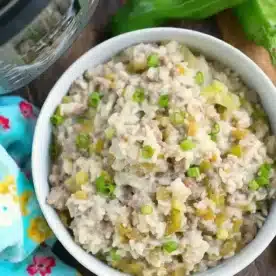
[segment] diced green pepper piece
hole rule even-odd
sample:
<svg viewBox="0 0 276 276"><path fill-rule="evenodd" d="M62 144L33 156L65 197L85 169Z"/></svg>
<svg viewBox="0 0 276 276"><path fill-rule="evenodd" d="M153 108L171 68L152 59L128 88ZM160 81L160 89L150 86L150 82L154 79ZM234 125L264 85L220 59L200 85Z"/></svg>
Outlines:
<svg viewBox="0 0 276 276"><path fill-rule="evenodd" d="M234 10L235 15L238 17L240 25L244 31L249 41L253 41L257 45L263 46L265 48L269 51L271 55L271 59L274 65L276 65L275 40L276 40L275 25L276 17L275 19L276 9L275 0L251 0L249 1L245 1L236 7Z"/></svg>

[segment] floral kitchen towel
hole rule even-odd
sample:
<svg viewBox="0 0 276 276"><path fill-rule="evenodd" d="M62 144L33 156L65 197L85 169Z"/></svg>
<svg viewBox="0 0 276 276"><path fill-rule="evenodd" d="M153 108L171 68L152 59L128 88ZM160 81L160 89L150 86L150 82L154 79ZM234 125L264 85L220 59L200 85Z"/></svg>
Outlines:
<svg viewBox="0 0 276 276"><path fill-rule="evenodd" d="M19 97L0 97L0 238L0 275L24 276L28 275L37 276L77 276L77 271L62 263L51 251L50 245L55 239L42 214L35 196L31 178L30 161L34 128L36 122L37 110L30 104Z"/></svg>

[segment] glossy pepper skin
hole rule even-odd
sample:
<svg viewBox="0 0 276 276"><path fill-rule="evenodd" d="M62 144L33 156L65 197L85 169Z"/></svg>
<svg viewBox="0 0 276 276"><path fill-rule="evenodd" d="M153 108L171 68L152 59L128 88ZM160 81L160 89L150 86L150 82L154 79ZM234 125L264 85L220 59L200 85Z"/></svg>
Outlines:
<svg viewBox="0 0 276 276"><path fill-rule="evenodd" d="M276 0L248 0L242 4L234 9L234 12L237 16L249 40L253 41L257 44L264 47L270 52L274 65L276 65Z"/></svg>
<svg viewBox="0 0 276 276"><path fill-rule="evenodd" d="M242 3L246 0L169 0L128 0L125 4L113 18L112 23L112 31L114 35L134 30L158 26L170 19L203 19L211 16L223 10Z"/></svg>

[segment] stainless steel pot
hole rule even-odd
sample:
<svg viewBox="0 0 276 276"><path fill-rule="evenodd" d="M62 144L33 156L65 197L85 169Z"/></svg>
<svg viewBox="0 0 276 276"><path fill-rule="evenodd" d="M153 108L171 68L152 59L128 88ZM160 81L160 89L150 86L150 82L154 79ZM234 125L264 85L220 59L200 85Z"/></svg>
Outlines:
<svg viewBox="0 0 276 276"><path fill-rule="evenodd" d="M0 87L7 93L24 86L44 71L66 51L80 32L88 22L94 12L99 0L4 0L0 0Z"/></svg>

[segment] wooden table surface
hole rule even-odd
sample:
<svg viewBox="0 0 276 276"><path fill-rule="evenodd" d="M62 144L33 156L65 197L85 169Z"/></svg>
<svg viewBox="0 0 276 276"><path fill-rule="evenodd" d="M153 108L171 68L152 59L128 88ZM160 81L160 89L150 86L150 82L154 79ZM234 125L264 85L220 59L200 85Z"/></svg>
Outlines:
<svg viewBox="0 0 276 276"><path fill-rule="evenodd" d="M28 99L39 107L41 107L48 93L53 85L63 72L80 56L89 49L107 37L104 32L104 28L110 17L118 9L120 0L101 0L94 17L66 54L65 54L41 76L30 84L21 95ZM272 243L258 259L242 271L236 276L276 276L276 239ZM170 22L169 26L175 26L194 29L200 31L219 37L220 34L216 27L215 20L211 19L206 21L196 22ZM93 274L87 271L78 264L63 248L59 243L55 248L55 253L61 257L68 264L77 266L83 275L84 276L92 276Z"/></svg>

